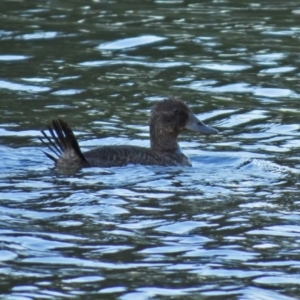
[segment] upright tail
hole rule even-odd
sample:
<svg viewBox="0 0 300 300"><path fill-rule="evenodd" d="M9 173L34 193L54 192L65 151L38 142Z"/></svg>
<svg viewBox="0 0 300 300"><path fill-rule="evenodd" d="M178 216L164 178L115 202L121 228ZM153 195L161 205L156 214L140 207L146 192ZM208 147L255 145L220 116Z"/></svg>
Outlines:
<svg viewBox="0 0 300 300"><path fill-rule="evenodd" d="M48 126L47 124L48 134L43 130L40 131L43 135L43 138L39 138L43 144L45 144L52 153L50 154L43 151L47 157L54 161L57 167L72 168L86 167L90 165L84 156L81 151L79 145L73 132L66 122L61 119L54 119Z"/></svg>

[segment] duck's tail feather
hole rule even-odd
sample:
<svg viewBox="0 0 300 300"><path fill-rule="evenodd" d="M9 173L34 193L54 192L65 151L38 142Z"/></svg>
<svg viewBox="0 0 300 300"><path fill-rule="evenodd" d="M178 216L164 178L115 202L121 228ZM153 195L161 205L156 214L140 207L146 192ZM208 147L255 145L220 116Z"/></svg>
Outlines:
<svg viewBox="0 0 300 300"><path fill-rule="evenodd" d="M43 144L47 146L52 153L50 154L44 151L43 151L47 157L54 161L56 165L59 165L67 167L75 167L88 166L89 164L84 156L81 151L79 145L75 136L72 130L65 121L59 118L52 120L51 124L47 126L48 132L41 130L43 137L39 138Z"/></svg>

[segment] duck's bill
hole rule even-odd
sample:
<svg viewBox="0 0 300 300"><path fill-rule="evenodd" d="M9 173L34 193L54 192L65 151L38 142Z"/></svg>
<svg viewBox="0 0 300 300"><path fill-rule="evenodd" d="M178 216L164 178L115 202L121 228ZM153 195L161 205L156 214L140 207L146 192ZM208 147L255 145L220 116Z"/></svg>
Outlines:
<svg viewBox="0 0 300 300"><path fill-rule="evenodd" d="M190 113L188 122L185 127L187 129L193 131L200 132L204 134L216 134L220 133L215 129L206 125L201 121L192 113Z"/></svg>

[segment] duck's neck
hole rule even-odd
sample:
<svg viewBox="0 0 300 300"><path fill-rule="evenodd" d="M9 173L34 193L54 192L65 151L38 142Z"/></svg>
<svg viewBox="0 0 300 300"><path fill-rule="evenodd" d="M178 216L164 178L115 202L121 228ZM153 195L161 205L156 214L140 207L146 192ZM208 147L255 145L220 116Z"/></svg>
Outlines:
<svg viewBox="0 0 300 300"><path fill-rule="evenodd" d="M150 126L150 130L151 150L158 152L178 153L182 153L179 145L177 141L177 134L173 133L169 133L163 132L157 128Z"/></svg>

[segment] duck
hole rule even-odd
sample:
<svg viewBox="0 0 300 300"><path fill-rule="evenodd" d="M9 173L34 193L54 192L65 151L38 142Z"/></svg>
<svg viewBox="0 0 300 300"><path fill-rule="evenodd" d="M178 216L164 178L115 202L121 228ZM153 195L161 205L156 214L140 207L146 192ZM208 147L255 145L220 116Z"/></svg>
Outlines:
<svg viewBox="0 0 300 300"><path fill-rule="evenodd" d="M41 142L47 146L49 152L43 151L47 157L53 161L56 167L61 169L95 167L119 167L129 165L146 165L169 166L191 166L190 159L182 152L177 140L178 135L185 129L200 133L207 135L218 134L218 130L206 125L200 120L196 116L183 100L176 98L169 98L156 102L151 110L149 123L150 135L150 148L131 145L105 145L83 152L82 151L74 134L67 122L60 118L54 119L47 126L47 130L41 130L43 137L40 137Z"/></svg>

